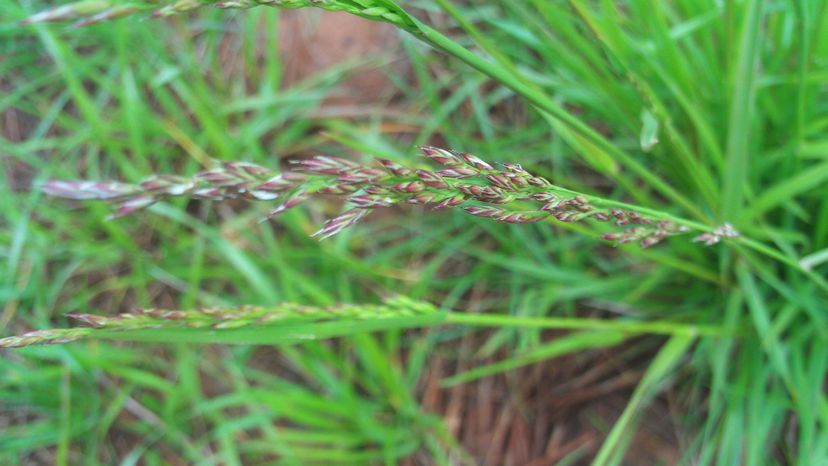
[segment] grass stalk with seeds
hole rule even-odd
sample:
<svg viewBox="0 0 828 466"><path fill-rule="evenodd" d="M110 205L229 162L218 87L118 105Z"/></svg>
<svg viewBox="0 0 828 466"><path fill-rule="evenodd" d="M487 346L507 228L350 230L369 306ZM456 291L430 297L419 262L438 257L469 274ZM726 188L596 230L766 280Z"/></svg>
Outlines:
<svg viewBox="0 0 828 466"><path fill-rule="evenodd" d="M426 206L436 209L457 207L472 215L506 223L533 223L549 219L567 223L581 221L610 222L622 230L603 234L604 239L621 244L638 241L643 248L655 245L667 237L696 230L696 239L710 245L724 238L735 238L740 235L730 227L711 230L699 224L664 213L581 194L554 185L544 178L533 175L517 164L503 163L499 169L471 154L432 147L421 147L423 154L443 167L438 171L405 166L381 158L376 167L363 166L349 160L327 156L292 162L297 172L278 173L257 165L243 162L228 162L188 178L164 175L154 176L134 185L108 181L51 180L42 187L43 191L52 196L78 200L101 200L116 204L115 217L131 214L165 198L181 196L212 200L237 198L278 203L267 218L275 216L299 205L312 195L335 195L344 197L349 209L327 222L315 235L324 240L354 225L376 208L387 208L401 203Z"/></svg>

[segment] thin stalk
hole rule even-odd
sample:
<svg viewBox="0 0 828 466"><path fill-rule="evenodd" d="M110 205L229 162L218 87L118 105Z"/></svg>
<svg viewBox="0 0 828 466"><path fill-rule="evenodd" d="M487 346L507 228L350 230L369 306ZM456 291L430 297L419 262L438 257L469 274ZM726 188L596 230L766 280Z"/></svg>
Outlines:
<svg viewBox="0 0 828 466"><path fill-rule="evenodd" d="M0 339L0 348L15 348L40 345L66 343L90 338L165 343L209 343L265 345L289 345L307 341L396 329L428 328L449 325L477 327L609 331L630 335L650 334L688 337L707 336L739 336L735 330L713 325L695 325L677 322L616 320L589 318L551 317L528 317L500 314L484 314L437 310L429 304L398 298L385 305L344 305L328 308L316 308L285 303L272 307L254 307L200 311L148 310L112 318L87 314L74 315L75 319L87 323L88 327L43 330Z"/></svg>
<svg viewBox="0 0 828 466"><path fill-rule="evenodd" d="M823 291L828 292L828 282L825 278L814 272L804 267L800 262L785 255L781 252L764 244L749 238L743 237L733 239L739 245L747 247L761 254L774 259L782 263L791 267L804 275L812 281Z"/></svg>
<svg viewBox="0 0 828 466"><path fill-rule="evenodd" d="M610 330L633 334L648 334L693 336L735 336L735 332L718 326L706 325L695 325L680 323L659 321L655 322L614 320L583 318L545 317L527 317L498 314L480 314L448 312L443 323L480 327L518 328L582 330Z"/></svg>

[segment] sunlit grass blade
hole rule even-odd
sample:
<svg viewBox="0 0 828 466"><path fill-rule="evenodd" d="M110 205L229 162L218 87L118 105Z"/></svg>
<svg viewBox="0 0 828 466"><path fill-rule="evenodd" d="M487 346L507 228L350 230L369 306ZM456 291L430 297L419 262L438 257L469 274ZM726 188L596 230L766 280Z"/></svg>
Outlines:
<svg viewBox="0 0 828 466"><path fill-rule="evenodd" d="M751 165L750 151L751 123L754 113L757 68L762 34L763 0L752 0L747 2L738 49L738 61L732 76L732 98L728 126L725 169L722 173L722 207L721 216L724 221L736 221L743 206Z"/></svg>
<svg viewBox="0 0 828 466"><path fill-rule="evenodd" d="M783 180L778 183L763 190L749 206L745 208L741 215L745 222L755 219L766 212L774 208L785 204L799 195L808 193L824 184L828 178L828 163L823 163L811 166L805 168L795 176Z"/></svg>
<svg viewBox="0 0 828 466"><path fill-rule="evenodd" d="M770 313L766 306L766 300L761 294L753 276L744 266L738 266L736 272L745 297L745 300L751 316L755 330L772 366L785 384L793 399L798 399L798 388L792 383L788 358L780 336L774 328Z"/></svg>
<svg viewBox="0 0 828 466"><path fill-rule="evenodd" d="M617 345L625 341L626 337L624 333L611 331L594 331L574 334L560 337L516 356L491 364L476 367L470 370L449 377L442 380L441 385L447 387L465 383L511 370L538 362L552 359L575 352L608 347Z"/></svg>

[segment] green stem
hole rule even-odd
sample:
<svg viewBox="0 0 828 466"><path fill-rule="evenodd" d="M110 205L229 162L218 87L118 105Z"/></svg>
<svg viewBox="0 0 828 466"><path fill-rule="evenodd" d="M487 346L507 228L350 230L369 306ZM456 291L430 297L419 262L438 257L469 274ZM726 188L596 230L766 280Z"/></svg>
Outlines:
<svg viewBox="0 0 828 466"><path fill-rule="evenodd" d="M804 267L797 261L785 255L779 251L764 244L749 238L743 237L733 239L738 245L742 245L768 257L772 258L782 263L791 267L804 275L816 284L823 291L828 292L828 281L823 277Z"/></svg>
<svg viewBox="0 0 828 466"><path fill-rule="evenodd" d="M349 318L310 322L292 321L264 324L253 321L232 328L196 327L175 321L155 323L147 322L132 327L126 326L119 328L89 328L53 329L20 336L0 339L0 348L62 343L91 338L101 339L166 343L174 342L183 343L273 345L289 345L311 340L317 340L363 333L399 329L431 328L446 325L458 325L474 327L611 331L631 335L651 334L689 337L704 336L738 336L737 332L720 326L694 325L676 322L560 317L527 317L499 314L483 314L477 313L432 311L417 315L404 315L387 317L358 319Z"/></svg>
<svg viewBox="0 0 828 466"><path fill-rule="evenodd" d="M470 326L548 329L586 330L610 330L633 334L649 334L699 336L714 336L733 335L721 327L702 325L690 325L681 323L614 320L582 318L550 317L526 317L498 314L486 314L449 312L446 316L444 323Z"/></svg>

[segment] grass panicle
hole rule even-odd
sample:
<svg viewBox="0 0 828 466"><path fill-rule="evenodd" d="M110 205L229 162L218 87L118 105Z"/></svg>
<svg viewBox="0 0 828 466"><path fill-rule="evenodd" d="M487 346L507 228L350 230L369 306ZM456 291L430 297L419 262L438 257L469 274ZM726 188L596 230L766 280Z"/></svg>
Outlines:
<svg viewBox="0 0 828 466"><path fill-rule="evenodd" d="M132 313L109 317L85 313L73 313L66 316L87 326L78 328L39 330L0 339L0 348L16 348L39 345L67 343L94 336L97 330L129 331L171 329L201 329L224 330L292 323L319 323L329 321L353 321L364 320L380 322L384 319L407 317L425 316L439 312L432 305L399 296L387 300L382 304L377 305L361 304L357 305L341 304L326 306L312 306L290 303L281 303L275 306L244 306L233 308L209 308L193 310L139 309Z"/></svg>
<svg viewBox="0 0 828 466"><path fill-rule="evenodd" d="M351 208L329 220L313 236L328 238L354 225L377 208L385 208L400 204L424 205L436 209L459 207L468 214L504 223L533 223L548 219L566 223L583 221L610 222L624 230L603 234L603 239L621 244L637 241L643 248L655 245L667 237L689 232L691 228L668 219L644 215L640 211L609 207L610 201L573 192L554 185L544 178L530 173L518 164L504 163L498 168L469 153L427 146L420 148L426 157L442 166L438 171L404 166L382 158L376 166L365 166L342 158L323 156L291 162L296 172L279 173L258 165L244 162L226 162L188 178L164 175L150 177L135 185L113 182L50 180L41 189L52 196L70 199L106 201L117 205L112 217L129 215L166 198L183 196L207 200L244 199L280 203L267 217L273 217L299 205L313 195L325 194L343 197ZM736 237L731 227L727 232L704 233L717 240L707 239L706 243L713 244L723 237Z"/></svg>
<svg viewBox="0 0 828 466"><path fill-rule="evenodd" d="M262 6L290 9L311 8L318 8L329 11L350 13L367 19L391 23L397 27L413 32L417 31L416 23L411 17L390 0L175 0L118 2L113 0L81 0L37 13L23 20L22 25L49 22L73 22L77 26L85 26L143 13L155 18L161 18L192 11L204 7L213 7L221 9L245 9Z"/></svg>

